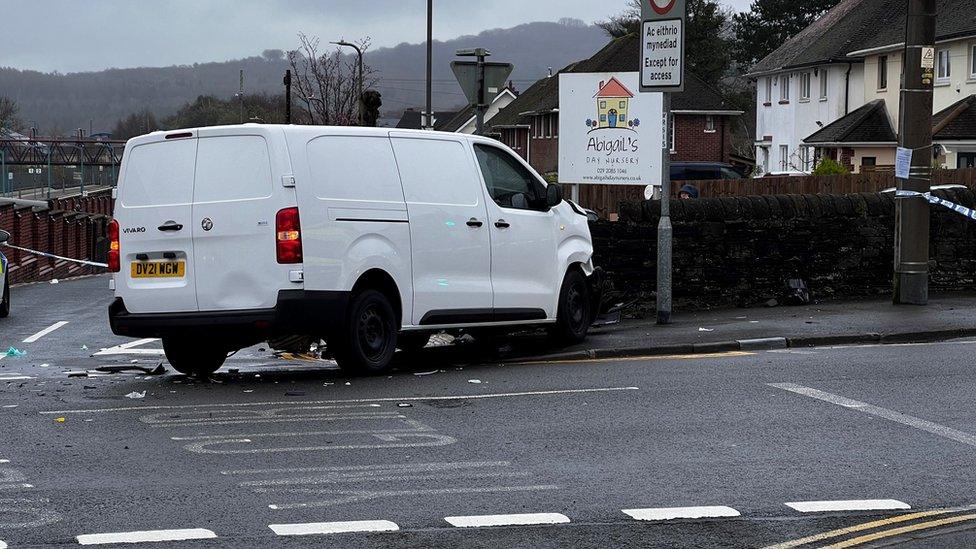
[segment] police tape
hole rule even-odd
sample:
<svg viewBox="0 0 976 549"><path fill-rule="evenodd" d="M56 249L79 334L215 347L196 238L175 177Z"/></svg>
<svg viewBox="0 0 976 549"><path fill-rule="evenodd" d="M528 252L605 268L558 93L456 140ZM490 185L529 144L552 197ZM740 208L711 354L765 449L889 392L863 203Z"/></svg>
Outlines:
<svg viewBox="0 0 976 549"><path fill-rule="evenodd" d="M108 264L70 258L65 257L16 246L9 244L1 244L0 248L6 247L33 254L45 257L96 267L107 268Z"/></svg>
<svg viewBox="0 0 976 549"><path fill-rule="evenodd" d="M934 196L929 192L925 193L908 190L897 190L895 194L896 198L923 198L931 204L936 204L944 207L971 219L976 221L976 210L956 204L950 201Z"/></svg>

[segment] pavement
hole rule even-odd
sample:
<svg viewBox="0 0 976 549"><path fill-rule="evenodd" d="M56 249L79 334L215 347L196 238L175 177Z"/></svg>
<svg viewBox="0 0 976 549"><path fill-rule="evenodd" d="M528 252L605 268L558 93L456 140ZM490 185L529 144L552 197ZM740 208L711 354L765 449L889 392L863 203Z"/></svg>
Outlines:
<svg viewBox="0 0 976 549"><path fill-rule="evenodd" d="M0 321L0 345L27 353L0 358L0 547L57 548L90 544L106 547L473 547L705 547L888 546L927 547L972 546L976 540L976 381L971 370L975 339L907 343L839 345L567 360L493 360L435 350L399 358L398 370L387 376L352 378L321 360L282 360L259 346L241 351L210 381L197 381L172 372L97 374L95 366L154 366L163 359L158 341L117 338L109 333L104 311L111 298L105 277L14 287L12 317ZM811 319L772 320L777 311L800 315L802 309L760 310L697 314L651 334L682 332L711 340L758 335L749 319L790 328ZM939 298L940 315L906 308L919 332L961 327L947 311L967 316L965 298ZM826 317L857 331L844 307L817 306ZM538 337L528 334L500 342L502 356ZM612 329L602 328L592 341L605 341ZM864 315L881 307L864 302Z"/></svg>

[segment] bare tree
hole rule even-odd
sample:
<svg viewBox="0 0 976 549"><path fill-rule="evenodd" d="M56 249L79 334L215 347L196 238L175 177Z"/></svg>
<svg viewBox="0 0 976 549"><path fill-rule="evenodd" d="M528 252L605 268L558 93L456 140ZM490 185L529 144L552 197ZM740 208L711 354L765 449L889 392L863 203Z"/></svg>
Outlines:
<svg viewBox="0 0 976 549"><path fill-rule="evenodd" d="M287 57L292 70L297 100L302 106L301 116L296 118L296 123L331 125L356 125L358 121L359 98L358 93L358 60L344 55L337 46L336 51L320 52L320 39L300 33L299 37L301 44L299 49L287 52ZM364 63L363 70L363 89L367 90L377 83L376 71ZM366 38L356 43L364 52L368 49L370 40Z"/></svg>

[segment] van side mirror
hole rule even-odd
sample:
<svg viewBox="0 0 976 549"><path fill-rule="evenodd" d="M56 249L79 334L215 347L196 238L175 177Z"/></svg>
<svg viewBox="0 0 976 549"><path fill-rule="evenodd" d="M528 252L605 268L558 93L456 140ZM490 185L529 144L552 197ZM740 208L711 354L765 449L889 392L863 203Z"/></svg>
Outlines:
<svg viewBox="0 0 976 549"><path fill-rule="evenodd" d="M551 183L547 185L546 192L546 205L550 208L557 206L562 202L563 198L561 187L555 183Z"/></svg>
<svg viewBox="0 0 976 549"><path fill-rule="evenodd" d="M8 243L7 242L11 237L10 233L4 230L0 230L0 245Z"/></svg>

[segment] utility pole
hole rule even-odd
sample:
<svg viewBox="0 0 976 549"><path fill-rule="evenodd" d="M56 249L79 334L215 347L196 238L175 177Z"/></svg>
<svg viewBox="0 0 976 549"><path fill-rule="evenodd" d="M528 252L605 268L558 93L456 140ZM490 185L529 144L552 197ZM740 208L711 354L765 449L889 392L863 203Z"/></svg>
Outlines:
<svg viewBox="0 0 976 549"><path fill-rule="evenodd" d="M292 124L292 102L291 98L292 78L291 70L287 69L283 81L285 88L285 124Z"/></svg>
<svg viewBox="0 0 976 549"><path fill-rule="evenodd" d="M426 48L427 60L426 75L426 107L423 124L424 129L429 130L433 130L432 93L432 37L433 15L433 0L427 0L427 39Z"/></svg>
<svg viewBox="0 0 976 549"><path fill-rule="evenodd" d="M489 52L483 48L477 48L476 50L478 77L478 99L476 107L476 135L483 135L485 117L487 108L485 84L485 59Z"/></svg>
<svg viewBox="0 0 976 549"><path fill-rule="evenodd" d="M905 64L901 95L901 110L899 118L899 135L900 147L913 151L909 179L898 179L898 189L925 193L931 190L932 168L932 121L936 23L936 0L909 0L906 29ZM928 277L930 214L928 201L918 198L896 200L896 210L894 304L926 305L928 301Z"/></svg>
<svg viewBox="0 0 976 549"><path fill-rule="evenodd" d="M244 122L244 97L245 93L244 84L244 71L245 70L241 69L239 79L239 92L235 95L239 98L240 104L240 123L243 124Z"/></svg>

